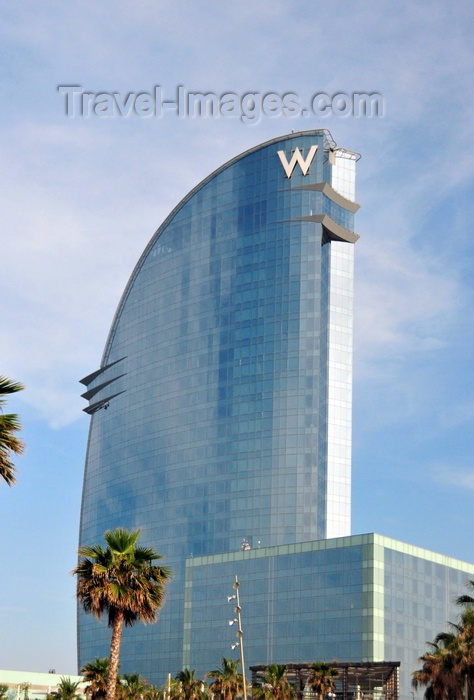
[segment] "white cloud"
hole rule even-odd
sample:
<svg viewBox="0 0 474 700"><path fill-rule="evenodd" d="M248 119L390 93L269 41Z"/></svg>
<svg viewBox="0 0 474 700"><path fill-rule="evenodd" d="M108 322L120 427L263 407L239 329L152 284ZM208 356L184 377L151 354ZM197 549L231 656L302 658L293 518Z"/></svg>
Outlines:
<svg viewBox="0 0 474 700"><path fill-rule="evenodd" d="M438 466L434 473L434 478L437 483L443 486L448 486L455 489L464 490L466 489L474 491L474 468L470 470L466 469L455 469L447 468L444 466Z"/></svg>
<svg viewBox="0 0 474 700"><path fill-rule="evenodd" d="M356 301L356 335L358 350L362 349L366 363L370 364L378 357L389 355L395 357L408 353L418 355L442 348L448 341L446 334L453 322L453 317L460 313L463 292L458 280L456 270L446 271L439 260L426 258L424 254L416 251L403 240L382 240L378 242L374 233L370 247L356 253L362 259L357 270L360 280L357 284Z"/></svg>
<svg viewBox="0 0 474 700"><path fill-rule="evenodd" d="M359 377L377 376L379 363L444 352L470 297L459 275L459 266L432 242L445 233L434 229L429 246L420 246L418 234L433 203L472 179L473 167L469 145L472 141L472 95L466 91L465 80L472 58L466 22L471 7L461 2L454 14L448 3L422 4L380 2L376 11L356 8L349 2L323 8L297 0L291 7L285 2L173 3L86 4L49 11L47 4L35 7L34 24L29 11L18 6L8 12L2 29L6 45L23 57L13 65L2 187L4 228L2 290L7 331L2 345L4 366L28 384L27 400L57 426L77 415L79 389L75 380L96 367L117 302L136 261L155 229L186 192L222 162L261 141L294 128L329 127L340 144L363 152L359 190L363 208L358 218L362 239L357 245L356 347ZM256 128L233 121L181 120L171 115L161 120L67 120L56 85L68 80L97 89L147 89L159 82L171 90L179 81L194 89L296 90L304 97L317 90L379 90L387 100L387 118L377 120L286 121L262 120ZM295 36L301 50L294 52ZM444 41L432 41L442 32ZM448 116L450 128L441 128ZM449 80L450 97L444 99Z"/></svg>

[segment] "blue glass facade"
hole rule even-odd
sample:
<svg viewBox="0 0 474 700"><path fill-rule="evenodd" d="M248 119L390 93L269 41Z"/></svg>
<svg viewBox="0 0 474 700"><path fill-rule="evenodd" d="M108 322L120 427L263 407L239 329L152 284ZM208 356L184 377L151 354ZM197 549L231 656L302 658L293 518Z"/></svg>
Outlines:
<svg viewBox="0 0 474 700"><path fill-rule="evenodd" d="M411 700L411 674L419 665L417 659L426 649L425 642L444 629L447 620L456 621L459 611L454 601L464 590L467 580L473 576L474 566L375 534L367 534L189 559L186 566L184 664L204 674L221 655L231 655L230 646L235 640L234 627L228 627L228 620L233 618L233 603L226 603L235 575L239 577L246 665L337 660L347 662L400 661L400 699Z"/></svg>
<svg viewBox="0 0 474 700"><path fill-rule="evenodd" d="M142 530L142 541L163 554L175 573L158 624L123 631L121 672L138 672L156 684L186 665L202 675L232 653L232 609L225 603L236 574L240 579L247 665L321 660L358 661L401 661L401 697L410 700L409 676L424 646L456 613L452 604L474 567L375 535L350 536L350 493L352 394L352 302L355 198L354 186L356 154L337 148L326 130L296 133L262 144L227 163L189 193L157 231L136 266L118 308L99 369L83 379L91 417L82 502L80 543L101 543L104 531L119 526ZM106 626L79 611L78 636L79 665L108 654L110 634ZM244 537L251 549L240 551Z"/></svg>
<svg viewBox="0 0 474 700"><path fill-rule="evenodd" d="M326 130L288 135L254 148L216 171L184 199L155 234L134 271L117 310L99 370L84 379L91 418L83 494L80 543L100 542L105 530L118 526L142 529L142 539L163 554L176 573L157 626L135 628L123 637L122 669L139 670L148 678L161 678L182 666L185 560L189 557L239 550L243 539L266 547L350 534L350 504L352 316L353 219L358 206L345 195L353 185L355 155L337 148ZM107 630L79 614L79 664L106 652ZM338 191L330 184L337 179Z"/></svg>

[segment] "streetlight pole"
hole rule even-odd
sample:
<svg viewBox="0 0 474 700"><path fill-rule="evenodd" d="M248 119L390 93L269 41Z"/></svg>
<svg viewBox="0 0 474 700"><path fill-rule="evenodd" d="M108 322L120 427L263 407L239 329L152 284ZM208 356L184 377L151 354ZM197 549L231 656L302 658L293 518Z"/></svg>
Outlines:
<svg viewBox="0 0 474 700"><path fill-rule="evenodd" d="M239 589L240 585L236 574L233 587L236 592L234 596L228 596L228 601L235 600L236 604L234 610L237 616L235 621L238 625L238 629L236 635L239 640L236 644L232 645L232 650L239 645L240 653L240 658L242 670L243 690L243 700L247 700L247 692L245 668L242 625L241 616L241 610L239 594ZM233 620L228 623L233 624L234 620Z"/></svg>

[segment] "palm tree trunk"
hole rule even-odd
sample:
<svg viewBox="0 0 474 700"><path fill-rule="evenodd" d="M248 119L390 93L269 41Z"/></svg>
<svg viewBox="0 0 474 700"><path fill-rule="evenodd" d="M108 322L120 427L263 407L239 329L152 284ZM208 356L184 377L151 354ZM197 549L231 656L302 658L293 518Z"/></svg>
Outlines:
<svg viewBox="0 0 474 700"><path fill-rule="evenodd" d="M120 647L123 625L123 611L117 611L114 621L112 631L112 635L110 651L110 655L107 686L106 700L115 700L116 687L119 664L119 657Z"/></svg>

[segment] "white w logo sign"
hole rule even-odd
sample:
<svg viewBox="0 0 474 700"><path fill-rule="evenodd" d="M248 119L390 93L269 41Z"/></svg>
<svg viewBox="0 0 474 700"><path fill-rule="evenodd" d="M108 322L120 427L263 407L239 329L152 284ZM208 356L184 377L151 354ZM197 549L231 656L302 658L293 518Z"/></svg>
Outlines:
<svg viewBox="0 0 474 700"><path fill-rule="evenodd" d="M289 162L284 151L279 151L277 152L284 169L287 178L291 177L297 162L298 163L304 176L308 173L311 164L318 148L318 145L313 145L310 149L307 158L304 159L298 147L296 148Z"/></svg>

